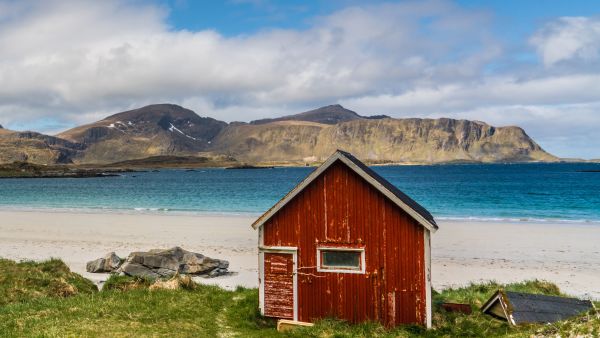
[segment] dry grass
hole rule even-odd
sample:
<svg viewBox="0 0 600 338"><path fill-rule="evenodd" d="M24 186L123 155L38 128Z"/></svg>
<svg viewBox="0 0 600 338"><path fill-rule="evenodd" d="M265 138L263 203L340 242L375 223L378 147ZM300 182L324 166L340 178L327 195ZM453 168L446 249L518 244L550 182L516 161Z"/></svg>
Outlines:
<svg viewBox="0 0 600 338"><path fill-rule="evenodd" d="M149 286L148 290L181 290L179 289L194 290L197 285L188 274L183 276L177 274L168 280L163 280L157 279L153 284Z"/></svg>

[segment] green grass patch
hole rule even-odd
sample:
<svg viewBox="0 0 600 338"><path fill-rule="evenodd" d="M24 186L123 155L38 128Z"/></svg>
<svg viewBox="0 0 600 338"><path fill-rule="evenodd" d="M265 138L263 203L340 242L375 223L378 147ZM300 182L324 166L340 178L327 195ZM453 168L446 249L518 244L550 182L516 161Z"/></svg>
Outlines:
<svg viewBox="0 0 600 338"><path fill-rule="evenodd" d="M147 288L154 282L149 279L140 278L136 277L122 276L114 274L107 279L102 288L103 291L108 291L113 290L124 291Z"/></svg>
<svg viewBox="0 0 600 338"><path fill-rule="evenodd" d="M258 311L258 289L239 288L234 291L228 291L212 286L190 284L185 278L162 282L161 287L179 286L176 290L157 288L152 281L112 275L101 292L95 292L86 280L70 272L62 262L55 260L39 263L16 263L0 259L0 268L3 278L0 282L0 296L13 295L9 302L3 296L0 305L0 337L58 337L69 336L102 337L299 337L494 337L567 336L574 335L600 336L600 319L597 313L586 314L570 320L550 325L531 325L514 328L502 321L480 313L479 308L499 287L509 290L554 295L560 295L558 288L553 284L541 281L533 281L504 285L495 283L473 284L462 288L450 289L434 294L434 307L433 330L427 330L419 326L402 326L389 330L376 323L350 325L342 321L332 319L320 320L314 327L302 328L282 334L275 331L276 323L272 319L261 317ZM445 312L440 305L443 301L470 303L474 311L469 315ZM78 289L77 293L66 297L55 290L51 281L58 279L72 282ZM15 277L5 277L15 271ZM16 298L17 294L30 296Z"/></svg>
<svg viewBox="0 0 600 338"><path fill-rule="evenodd" d="M27 261L18 263L10 260L0 259L0 306L15 303L19 303L29 301L36 298L55 297L67 297L79 294L91 294L97 292L98 290L95 284L79 275L70 271L69 269L61 260L53 259L41 262L35 262Z"/></svg>
<svg viewBox="0 0 600 338"><path fill-rule="evenodd" d="M447 289L440 293L435 293L433 297L433 301L436 306L444 302L470 303L473 307L480 308L491 296L495 292L499 289L503 289L507 291L523 292L528 293L558 296L564 296L556 285L545 281L535 280L521 282L505 285L494 282L482 283L477 284L473 283L465 287Z"/></svg>
<svg viewBox="0 0 600 338"><path fill-rule="evenodd" d="M0 336L13 337L60 337L64 336L109 337L151 336L156 337L274 337L279 336L275 329L275 321L261 317L257 311L258 290L240 288L235 291L227 291L215 286L197 285L191 288L183 285L178 290L151 289L145 281L127 277L112 276L110 280L110 288L92 295L77 295L72 297L57 299L47 298L35 299L25 303L8 304L0 307Z"/></svg>

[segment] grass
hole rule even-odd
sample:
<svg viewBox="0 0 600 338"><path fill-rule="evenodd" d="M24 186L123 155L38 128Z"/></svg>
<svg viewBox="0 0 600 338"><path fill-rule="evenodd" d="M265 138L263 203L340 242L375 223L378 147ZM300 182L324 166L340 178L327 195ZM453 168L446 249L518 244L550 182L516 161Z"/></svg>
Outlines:
<svg viewBox="0 0 600 338"><path fill-rule="evenodd" d="M600 319L596 313L586 314L567 321L549 325L532 325L513 328L503 322L482 314L478 310L482 303L500 287L510 290L555 295L561 294L555 285L541 281L530 281L506 285L493 283L475 284L462 288L450 289L434 294L434 329L426 330L418 326L402 326L389 331L375 323L351 325L338 320L326 319L309 328L302 328L283 334L276 332L274 320L261 317L258 311L258 290L239 288L234 291L227 291L214 286L196 285L183 278L161 283L159 289L152 281L127 277L113 276L107 281L103 290L96 292L92 284L76 274L71 273L61 261L55 260L39 263L18 263L0 259L0 312L0 336L9 337L20 336L51 337L74 336L99 337L131 337L136 336L165 337L374 337L492 337L569 336L578 334L591 337L600 335ZM471 304L474 310L471 315L444 312L439 306L442 301L463 302ZM73 293L60 292L62 280L78 291ZM163 288L179 287L174 291Z"/></svg>
<svg viewBox="0 0 600 338"><path fill-rule="evenodd" d="M41 262L34 262L28 261L17 263L13 261L4 259L0 259L0 307L7 304L26 302L37 298L48 297L66 297L78 294L91 294L97 292L98 290L95 284L77 274L71 272L69 269L61 260L53 259Z"/></svg>
<svg viewBox="0 0 600 338"><path fill-rule="evenodd" d="M239 289L235 291L227 291L215 286L200 285L176 290L157 289L151 291L146 281L120 277L112 277L107 283L112 289L89 295L81 294L66 298L52 297L42 297L23 303L8 304L0 308L0 336L53 337L71 336L82 337L128 337L132 336L181 337L252 336L278 336L273 321L261 319L257 314L256 309L257 289Z"/></svg>
<svg viewBox="0 0 600 338"><path fill-rule="evenodd" d="M297 330L300 335L316 337L528 337L537 335L544 336L560 334L561 337L567 337L573 334L587 335L594 337L600 335L600 318L595 314L584 315L568 321L550 325L531 325L516 327L511 327L505 322L493 318L480 312L480 307L500 288L510 291L524 292L551 295L562 295L556 285L543 281L534 280L516 283L506 285L495 283L472 284L465 287L445 290L440 293L434 293L433 300L434 305L433 314L433 330L426 330L417 326L403 326L390 330L386 330L378 324L370 323L358 325L351 325L335 320L325 320L318 323L312 328ZM469 303L474 311L469 315L447 312L440 308L443 302Z"/></svg>
<svg viewBox="0 0 600 338"><path fill-rule="evenodd" d="M148 279L116 275L112 275L103 285L103 291L117 290L118 291L126 291L130 290L139 289L149 288L152 283L152 281Z"/></svg>

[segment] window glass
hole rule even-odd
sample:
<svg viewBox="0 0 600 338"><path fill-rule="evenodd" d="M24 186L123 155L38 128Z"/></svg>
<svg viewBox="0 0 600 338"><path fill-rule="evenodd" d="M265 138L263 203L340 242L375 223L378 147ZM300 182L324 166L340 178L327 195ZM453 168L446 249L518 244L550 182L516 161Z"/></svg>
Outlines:
<svg viewBox="0 0 600 338"><path fill-rule="evenodd" d="M321 263L322 267L329 268L360 269L361 253L360 251L350 251L328 250L321 250Z"/></svg>

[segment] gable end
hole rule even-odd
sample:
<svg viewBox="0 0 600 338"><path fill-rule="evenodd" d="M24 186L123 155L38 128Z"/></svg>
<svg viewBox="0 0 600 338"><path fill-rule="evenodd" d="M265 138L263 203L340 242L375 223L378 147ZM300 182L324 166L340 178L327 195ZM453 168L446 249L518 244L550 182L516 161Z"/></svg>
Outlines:
<svg viewBox="0 0 600 338"><path fill-rule="evenodd" d="M345 164L349 168L364 179L368 183L380 192L396 205L407 213L421 225L431 231L435 232L438 227L432 215L418 203L402 192L363 163L349 153L339 150L332 155L325 162L310 174L284 197L260 217L252 224L253 229L257 229L265 223L293 199L312 182L336 162L339 161Z"/></svg>

